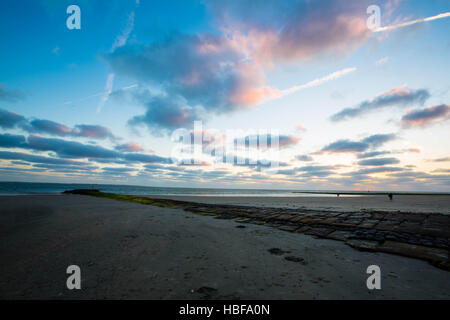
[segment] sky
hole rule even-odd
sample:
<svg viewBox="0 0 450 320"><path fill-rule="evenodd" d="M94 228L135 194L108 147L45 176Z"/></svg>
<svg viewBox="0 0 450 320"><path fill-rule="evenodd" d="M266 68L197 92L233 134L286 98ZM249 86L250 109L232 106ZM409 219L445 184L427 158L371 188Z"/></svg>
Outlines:
<svg viewBox="0 0 450 320"><path fill-rule="evenodd" d="M176 187L297 189L308 190L343 190L450 191L450 58L450 2L446 0L282 0L220 0L214 1L102 0L18 0L0 2L0 27L2 38L0 49L0 181L130 184L134 185Z"/></svg>

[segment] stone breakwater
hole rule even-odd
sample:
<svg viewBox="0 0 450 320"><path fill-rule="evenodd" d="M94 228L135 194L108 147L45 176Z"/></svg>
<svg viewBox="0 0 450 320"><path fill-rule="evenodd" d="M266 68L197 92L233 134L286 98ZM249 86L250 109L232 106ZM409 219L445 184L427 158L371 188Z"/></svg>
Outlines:
<svg viewBox="0 0 450 320"><path fill-rule="evenodd" d="M197 203L177 200L148 198L140 196L120 195L100 192L96 190L71 190L63 193L88 195L157 206L183 209L197 214L213 216L219 219L234 219L238 222L270 226L286 231L306 234L321 238L343 241L350 246L358 250L389 253L426 260L435 266L450 272L450 216L437 213L419 213L374 211L340 212L335 212L300 209L256 207Z"/></svg>

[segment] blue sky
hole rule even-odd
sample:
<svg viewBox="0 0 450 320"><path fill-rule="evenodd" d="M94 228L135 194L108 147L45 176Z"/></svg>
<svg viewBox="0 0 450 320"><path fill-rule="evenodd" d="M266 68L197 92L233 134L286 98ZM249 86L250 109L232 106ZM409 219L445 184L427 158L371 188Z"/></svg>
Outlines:
<svg viewBox="0 0 450 320"><path fill-rule="evenodd" d="M450 143L446 142L450 126L450 83L448 79L450 40L450 2L443 0L428 1L410 0L368 1L321 0L263 1L81 1L19 0L0 3L0 27L2 31L2 47L0 54L0 180L11 181L114 183L161 186L312 189L393 190L450 190ZM215 148L220 149L233 129L244 137L259 131L279 132L279 148L233 150L237 157L254 159L255 164L222 163L224 158L201 152L190 157L197 160L193 165L179 165L172 153L177 144L170 138L176 129L194 130L194 121L202 121L203 136L202 147L213 148L206 135L220 132ZM68 29L66 8L75 3L81 10L81 29ZM381 8L381 30L367 28L367 7L374 4ZM280 164L269 168L261 163L265 161Z"/></svg>

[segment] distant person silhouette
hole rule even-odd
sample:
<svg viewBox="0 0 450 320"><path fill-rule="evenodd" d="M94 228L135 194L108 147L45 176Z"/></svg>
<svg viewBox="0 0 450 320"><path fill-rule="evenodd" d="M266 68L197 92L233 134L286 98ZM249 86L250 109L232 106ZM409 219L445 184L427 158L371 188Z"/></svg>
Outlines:
<svg viewBox="0 0 450 320"><path fill-rule="evenodd" d="M388 195L390 201L394 200L393 199L393 195L394 194L390 193Z"/></svg>

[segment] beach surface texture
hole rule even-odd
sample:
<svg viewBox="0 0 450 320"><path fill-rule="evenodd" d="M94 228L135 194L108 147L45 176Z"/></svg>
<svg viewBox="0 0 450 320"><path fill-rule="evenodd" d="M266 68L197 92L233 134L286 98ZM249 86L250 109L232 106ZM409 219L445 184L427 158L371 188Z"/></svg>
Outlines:
<svg viewBox="0 0 450 320"><path fill-rule="evenodd" d="M336 198L314 197L275 198L247 197L161 197L156 198L111 195L94 192L90 195L68 194L60 195L0 196L0 249L2 260L0 267L0 298L5 299L206 299L450 299L450 274L448 270L449 236L449 197L396 197L393 202L380 197L344 197ZM65 284L69 275L65 272L70 265L78 265L81 271L81 290L69 290ZM369 276L366 271L369 265L378 265L381 271L381 290L368 290L366 283Z"/></svg>

